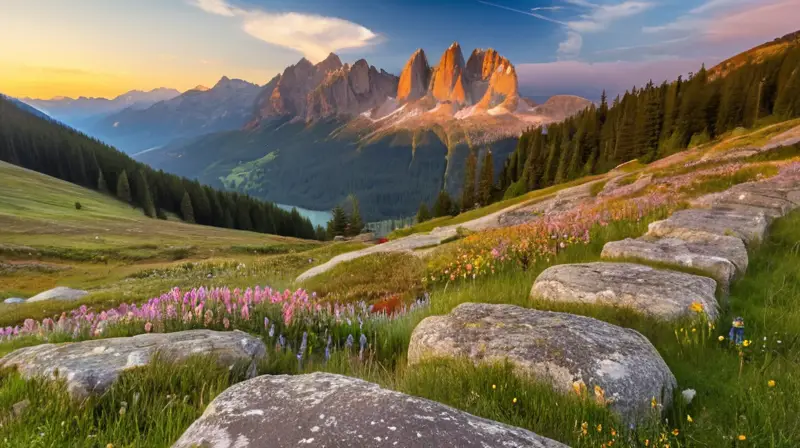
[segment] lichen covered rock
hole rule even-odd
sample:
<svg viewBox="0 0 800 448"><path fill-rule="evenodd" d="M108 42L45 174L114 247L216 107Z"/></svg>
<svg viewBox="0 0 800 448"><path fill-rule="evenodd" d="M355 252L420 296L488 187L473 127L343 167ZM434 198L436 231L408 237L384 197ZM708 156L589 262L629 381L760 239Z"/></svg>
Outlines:
<svg viewBox="0 0 800 448"><path fill-rule="evenodd" d="M235 447L274 448L303 446L326 447L431 447L474 448L505 447L565 448L565 445L537 435L529 431L480 418L435 402L392 391L362 380L328 373L314 373L294 376L261 376L232 386L217 397L198 420L193 423L172 448L231 448Z"/></svg>
<svg viewBox="0 0 800 448"><path fill-rule="evenodd" d="M669 405L676 381L666 364L649 341L636 331L619 327L591 318L569 314L535 310L509 305L499 305L467 303L458 306L447 315L428 317L417 326L412 334L408 355L408 364L416 364L426 359L443 358L467 358L477 363L510 362L520 374L551 383L555 389L567 393L585 390L594 398L597 385L597 398L608 404L630 422L646 418L651 414L651 400L655 397L659 403Z"/></svg>
<svg viewBox="0 0 800 448"><path fill-rule="evenodd" d="M149 364L158 352L165 360L179 361L194 355L210 355L216 357L220 364L231 366L240 362L249 363L249 373L255 375L255 362L266 355L266 347L260 339L240 331L222 332L207 330L190 330L181 332L144 334L131 337L100 339L72 343L46 344L19 349L0 359L0 367L15 367L25 378L42 377L65 380L68 391L73 396L80 399L92 394L100 394L109 388L122 372Z"/></svg>

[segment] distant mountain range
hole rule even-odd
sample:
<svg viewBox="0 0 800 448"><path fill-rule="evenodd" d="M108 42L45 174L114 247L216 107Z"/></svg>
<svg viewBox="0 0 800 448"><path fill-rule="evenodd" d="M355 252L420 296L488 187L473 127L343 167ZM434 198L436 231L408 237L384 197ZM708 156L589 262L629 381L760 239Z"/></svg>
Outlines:
<svg viewBox="0 0 800 448"><path fill-rule="evenodd" d="M253 96L247 117L232 104L221 108L241 122L209 120L212 114L203 113L209 124L204 128L193 127L197 131L218 129L222 132L190 136L190 125L182 135L167 134L166 118L137 121L120 118L124 115L157 117L156 110L180 98L161 103L134 114L125 112L106 119L104 131L94 133L114 143L113 139L104 137L113 121L120 130L127 125L132 130L126 150L142 151L135 157L153 167L194 178L208 184L244 192L262 198L315 210L328 210L354 192L359 198L364 216L372 220L411 215L423 200L431 202L442 188L455 195L460 192L465 160L470 152L476 152L481 160L487 151L493 151L495 172L499 173L508 154L515 148L518 135L529 127L559 121L592 105L587 99L570 96L556 96L541 105L519 95L516 71L512 63L493 50L474 50L466 61L456 42L445 51L437 65L432 67L421 48L410 57L399 77L369 65L364 59L345 65L335 53L315 65L303 58L255 92L247 90ZM205 110L199 104L178 115ZM168 144L158 148L158 132Z"/></svg>
<svg viewBox="0 0 800 448"><path fill-rule="evenodd" d="M47 100L27 98L21 98L20 100L62 122L79 129L85 129L90 127L98 120L105 116L128 108L135 109L144 109L158 102L176 97L181 93L174 89L158 88L147 92L135 90L127 92L112 99L80 97L76 99L65 97L58 97Z"/></svg>

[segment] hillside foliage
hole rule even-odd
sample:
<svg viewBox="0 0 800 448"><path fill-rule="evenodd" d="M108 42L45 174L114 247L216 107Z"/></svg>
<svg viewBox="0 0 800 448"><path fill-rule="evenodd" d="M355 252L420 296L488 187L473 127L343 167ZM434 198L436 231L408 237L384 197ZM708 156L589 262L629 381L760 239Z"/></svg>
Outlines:
<svg viewBox="0 0 800 448"><path fill-rule="evenodd" d="M517 148L507 159L500 186L518 194L575 179L587 175L605 172L622 163L635 159L647 163L667 156L686 148L702 144L739 127L752 127L765 121L787 119L800 116L800 47L796 47L760 62L747 64L723 77L711 80L705 67L686 79L678 78L675 82L656 85L651 82L642 88L635 88L618 97L609 106L605 93L599 106L593 106L561 123L527 131L520 137Z"/></svg>
<svg viewBox="0 0 800 448"><path fill-rule="evenodd" d="M316 237L314 226L295 210L287 212L270 203L261 201L239 193L220 191L185 178L157 171L98 141L72 129L24 111L6 99L0 97L0 160L49 175L91 189L109 193L142 210L148 216L166 217L165 212L176 214L199 224L311 239Z"/></svg>

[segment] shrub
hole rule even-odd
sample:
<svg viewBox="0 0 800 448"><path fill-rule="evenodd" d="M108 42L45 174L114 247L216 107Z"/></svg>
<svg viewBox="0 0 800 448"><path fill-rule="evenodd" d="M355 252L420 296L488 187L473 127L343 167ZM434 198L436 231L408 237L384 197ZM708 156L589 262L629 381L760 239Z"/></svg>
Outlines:
<svg viewBox="0 0 800 448"><path fill-rule="evenodd" d="M77 210L81 210L82 208L82 206L80 202L76 201L74 204L75 209Z"/></svg>

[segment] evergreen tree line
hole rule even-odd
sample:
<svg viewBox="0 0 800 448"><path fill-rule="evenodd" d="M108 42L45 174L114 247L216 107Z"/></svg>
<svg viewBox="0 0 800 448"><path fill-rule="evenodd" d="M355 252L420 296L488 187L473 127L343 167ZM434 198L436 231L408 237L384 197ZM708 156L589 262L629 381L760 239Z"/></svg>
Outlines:
<svg viewBox="0 0 800 448"><path fill-rule="evenodd" d="M51 120L44 119L22 110L5 98L0 97L0 160L115 196L120 200L142 210L148 217L166 219L166 213L173 213L192 223L310 239L316 238L321 228L315 229L309 220L303 217L295 210L288 212L271 203L260 201L243 194L220 191L188 179L154 170L101 142Z"/></svg>
<svg viewBox="0 0 800 448"><path fill-rule="evenodd" d="M332 218L327 224L327 230L326 234L321 234L319 239L331 239L337 236L350 237L359 235L365 227L360 211L358 200L352 193L348 198L349 204L349 212L341 205L337 205L332 211Z"/></svg>
<svg viewBox="0 0 800 448"><path fill-rule="evenodd" d="M712 77L704 68L684 80L680 76L675 82L656 85L651 82L641 89L635 88L614 99L610 107L604 92L599 106L593 106L563 122L527 131L521 135L517 148L505 163L499 184L509 198L529 191L572 180L587 175L605 172L622 163L635 159L647 163L695 145L704 143L735 128L780 121L800 116L800 47L796 46L781 54L757 63L751 61L723 77Z"/></svg>
<svg viewBox="0 0 800 448"><path fill-rule="evenodd" d="M440 191L436 201L430 209L425 202L420 204L416 217L418 223L424 222L434 218L457 215L457 214L490 204L498 190L494 180L493 156L490 148L485 154L478 174L478 158L475 151L471 151L466 160L463 184L460 201L456 201L444 190Z"/></svg>

